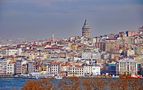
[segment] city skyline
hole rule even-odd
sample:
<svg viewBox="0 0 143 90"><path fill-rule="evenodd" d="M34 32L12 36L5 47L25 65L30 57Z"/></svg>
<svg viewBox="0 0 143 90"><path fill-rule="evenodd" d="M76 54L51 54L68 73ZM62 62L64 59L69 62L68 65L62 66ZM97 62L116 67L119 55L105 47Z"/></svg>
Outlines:
<svg viewBox="0 0 143 90"><path fill-rule="evenodd" d="M105 35L103 34L117 33L121 31L134 31L138 29L139 27L143 25L143 1L139 0L119 0L121 1L113 0L106 1L104 0L39 0L27 0L23 1L15 0L9 1L11 0L2 0L0 3L0 36L1 38L12 39L20 38L31 39L43 39L51 37L53 33L57 38L65 38L71 36L80 35L81 37L82 27L85 19L87 19L88 23L91 27L92 36Z"/></svg>

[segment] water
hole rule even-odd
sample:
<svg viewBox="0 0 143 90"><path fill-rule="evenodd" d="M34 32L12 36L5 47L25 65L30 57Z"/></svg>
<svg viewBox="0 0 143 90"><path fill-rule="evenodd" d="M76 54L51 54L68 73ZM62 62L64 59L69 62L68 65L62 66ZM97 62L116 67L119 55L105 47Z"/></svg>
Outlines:
<svg viewBox="0 0 143 90"><path fill-rule="evenodd" d="M0 78L0 90L21 90L25 83L29 80L31 79L16 78Z"/></svg>
<svg viewBox="0 0 143 90"><path fill-rule="evenodd" d="M19 78L0 78L0 90L21 90L25 84L28 80L33 80L35 79L31 79ZM105 89L103 90L110 90L109 85L109 84L112 80L113 81L119 82L117 80L119 79L102 79L105 83ZM55 87L56 88L58 88L60 84L61 80L56 80L55 78L52 82ZM143 79L142 80L141 78L140 83L143 83ZM80 81L80 83L82 87L82 83ZM70 83L69 81L68 83ZM56 90L58 89L54 89Z"/></svg>

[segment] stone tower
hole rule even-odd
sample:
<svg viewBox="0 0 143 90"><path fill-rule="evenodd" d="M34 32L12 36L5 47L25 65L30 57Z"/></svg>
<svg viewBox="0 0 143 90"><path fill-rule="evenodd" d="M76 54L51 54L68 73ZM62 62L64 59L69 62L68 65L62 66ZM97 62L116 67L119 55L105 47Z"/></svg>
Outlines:
<svg viewBox="0 0 143 90"><path fill-rule="evenodd" d="M90 38L91 36L91 34L90 29L91 29L87 23L87 20L85 18L84 24L82 28L82 36L85 38Z"/></svg>

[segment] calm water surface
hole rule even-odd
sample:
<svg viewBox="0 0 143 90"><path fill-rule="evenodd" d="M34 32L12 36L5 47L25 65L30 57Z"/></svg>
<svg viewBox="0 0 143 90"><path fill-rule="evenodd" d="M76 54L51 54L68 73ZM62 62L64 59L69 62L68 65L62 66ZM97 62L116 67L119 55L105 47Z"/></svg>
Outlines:
<svg viewBox="0 0 143 90"><path fill-rule="evenodd" d="M29 80L31 79L16 78L0 78L0 90L21 90L25 83Z"/></svg>
<svg viewBox="0 0 143 90"><path fill-rule="evenodd" d="M17 78L0 78L0 90L21 90L22 88L28 80L33 80L35 79L31 79ZM115 81L119 79L103 79L102 78L103 82L104 80L106 85L104 90L110 90L109 87L109 85L108 85L110 81L115 80ZM56 87L58 87L58 83L59 85L61 80L55 80L54 78L53 83L55 86ZM140 83L143 83L143 79L142 80L141 78Z"/></svg>

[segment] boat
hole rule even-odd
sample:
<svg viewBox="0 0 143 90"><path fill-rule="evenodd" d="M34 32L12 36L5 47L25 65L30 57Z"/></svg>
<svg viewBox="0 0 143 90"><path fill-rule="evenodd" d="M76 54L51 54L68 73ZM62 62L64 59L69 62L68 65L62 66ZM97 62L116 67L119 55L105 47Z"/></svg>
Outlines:
<svg viewBox="0 0 143 90"><path fill-rule="evenodd" d="M55 79L62 79L64 77L57 75L59 76L55 76Z"/></svg>

